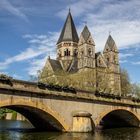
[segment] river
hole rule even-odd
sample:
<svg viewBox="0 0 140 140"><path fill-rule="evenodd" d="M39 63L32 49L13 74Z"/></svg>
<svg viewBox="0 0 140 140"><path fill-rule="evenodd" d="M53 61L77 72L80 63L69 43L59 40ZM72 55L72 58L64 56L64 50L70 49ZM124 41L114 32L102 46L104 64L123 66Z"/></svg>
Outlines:
<svg viewBox="0 0 140 140"><path fill-rule="evenodd" d="M39 132L34 129L32 125L27 122L19 121L0 121L0 140L140 140L140 128L118 128L102 130L99 130L92 133L69 133L51 132Z"/></svg>

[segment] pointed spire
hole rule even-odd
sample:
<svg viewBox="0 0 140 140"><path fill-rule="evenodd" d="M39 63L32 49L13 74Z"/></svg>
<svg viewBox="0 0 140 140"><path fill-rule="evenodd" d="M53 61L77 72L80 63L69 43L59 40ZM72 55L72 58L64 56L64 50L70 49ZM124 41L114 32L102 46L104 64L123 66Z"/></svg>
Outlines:
<svg viewBox="0 0 140 140"><path fill-rule="evenodd" d="M105 45L104 52L106 52L106 48L109 48L109 51L116 50L114 51L118 52L118 50L115 42L111 35L109 34L108 38Z"/></svg>
<svg viewBox="0 0 140 140"><path fill-rule="evenodd" d="M88 37L89 39L90 34L89 30L87 26L86 24L82 32L83 33L81 33L85 41L87 41Z"/></svg>
<svg viewBox="0 0 140 140"><path fill-rule="evenodd" d="M58 44L63 41L70 41L77 42L78 44L78 40L79 40L77 32L75 27L74 22L72 18L72 16L69 8L69 12L67 17L63 28L57 43Z"/></svg>
<svg viewBox="0 0 140 140"><path fill-rule="evenodd" d="M106 45L107 43L109 47L113 47L115 43L115 42L110 34L109 35L109 36L107 40Z"/></svg>

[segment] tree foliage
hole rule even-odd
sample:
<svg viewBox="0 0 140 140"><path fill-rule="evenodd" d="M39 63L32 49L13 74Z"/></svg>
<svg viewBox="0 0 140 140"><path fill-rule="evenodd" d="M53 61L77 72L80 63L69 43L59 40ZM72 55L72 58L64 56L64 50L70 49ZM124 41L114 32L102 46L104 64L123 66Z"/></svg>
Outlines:
<svg viewBox="0 0 140 140"><path fill-rule="evenodd" d="M121 80L121 93L123 96L127 96L126 95L131 93L131 87L132 89L129 76L127 70L123 69L122 68L120 72Z"/></svg>
<svg viewBox="0 0 140 140"><path fill-rule="evenodd" d="M135 83L131 85L131 90L132 96L134 96L140 98L140 84Z"/></svg>
<svg viewBox="0 0 140 140"><path fill-rule="evenodd" d="M123 69L121 69L121 87L122 95L125 95L123 96L129 95L133 97L137 97L140 98L140 84L135 83L131 83L130 80L127 70Z"/></svg>

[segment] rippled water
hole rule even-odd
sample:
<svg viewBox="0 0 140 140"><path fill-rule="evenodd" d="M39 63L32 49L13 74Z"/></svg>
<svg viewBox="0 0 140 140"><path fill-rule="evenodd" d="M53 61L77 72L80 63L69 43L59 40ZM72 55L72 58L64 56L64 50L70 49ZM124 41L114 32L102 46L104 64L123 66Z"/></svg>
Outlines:
<svg viewBox="0 0 140 140"><path fill-rule="evenodd" d="M67 133L49 132L36 132L30 124L26 122L14 121L10 121L6 122L0 121L0 140L140 140L140 129L138 128L122 128L110 129L99 131L100 130L93 132L95 133ZM15 129L10 129L14 127ZM27 128L28 126L28 129L24 129ZM8 130L6 129L9 128Z"/></svg>

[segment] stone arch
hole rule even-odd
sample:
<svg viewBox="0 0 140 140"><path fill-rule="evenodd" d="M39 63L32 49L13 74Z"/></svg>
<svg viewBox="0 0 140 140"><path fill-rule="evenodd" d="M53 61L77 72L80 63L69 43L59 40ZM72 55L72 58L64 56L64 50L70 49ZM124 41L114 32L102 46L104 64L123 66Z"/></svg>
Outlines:
<svg viewBox="0 0 140 140"><path fill-rule="evenodd" d="M52 128L50 130L67 131L69 131L70 128L65 121L63 117L60 116L60 114L50 108L41 102L37 102L29 100L21 99L13 99L11 102L11 99L7 99L0 102L0 108L8 108L14 110L18 112L24 116L38 129L48 130L48 128ZM34 122L38 119L43 119L41 120L37 120L39 121L38 123ZM45 126L47 123L48 127ZM50 120L52 122L49 122L49 118ZM38 126L36 125L41 124ZM34 115L31 115L32 114Z"/></svg>
<svg viewBox="0 0 140 140"><path fill-rule="evenodd" d="M129 127L127 126L132 127L132 126L135 127L140 127L140 119L138 115L133 111L129 109L120 108L118 109L107 110L107 111L101 113L96 121L96 126L99 127L108 128L112 127L110 128L115 127Z"/></svg>

